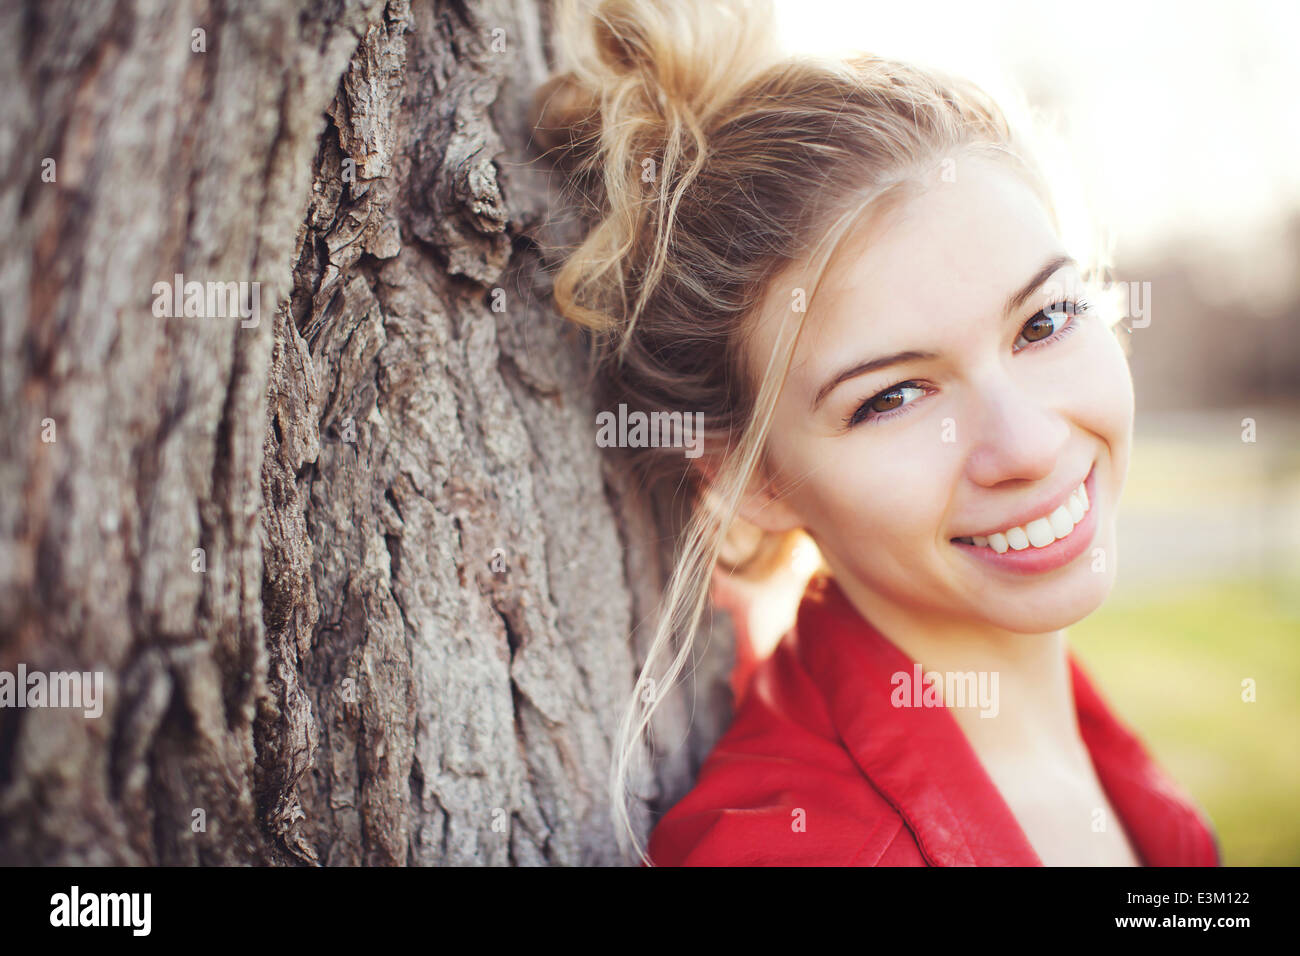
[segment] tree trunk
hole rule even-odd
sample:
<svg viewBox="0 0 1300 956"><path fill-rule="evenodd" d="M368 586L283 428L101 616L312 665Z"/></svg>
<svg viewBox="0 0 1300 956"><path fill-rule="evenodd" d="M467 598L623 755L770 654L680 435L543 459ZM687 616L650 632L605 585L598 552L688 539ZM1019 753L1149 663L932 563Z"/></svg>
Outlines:
<svg viewBox="0 0 1300 956"><path fill-rule="evenodd" d="M57 707L0 707L0 864L617 864L606 782L615 729L645 650L667 561L654 516L597 448L581 343L554 314L536 240L556 214L547 174L528 147L527 100L549 69L545 7L532 0L370 0L80 4L32 1L0 11L0 76L5 115L0 143L0 671L103 673L103 716ZM730 628L704 634L693 690L665 704L654 730L666 757L642 783L653 811L678 800L729 716ZM243 281L249 291L236 310L220 290Z"/></svg>

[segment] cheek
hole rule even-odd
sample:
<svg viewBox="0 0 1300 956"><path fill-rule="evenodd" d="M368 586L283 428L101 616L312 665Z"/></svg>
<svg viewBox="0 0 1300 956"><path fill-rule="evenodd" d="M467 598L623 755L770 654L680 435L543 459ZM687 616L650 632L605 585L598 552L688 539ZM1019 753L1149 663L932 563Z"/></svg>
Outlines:
<svg viewBox="0 0 1300 956"><path fill-rule="evenodd" d="M950 464L944 450L953 446L941 444L939 433L922 428L900 429L891 442L875 441L860 432L877 426L865 423L840 438L804 449L799 459L805 462L805 480L792 485L789 497L814 537L842 555L888 554L897 560L909 551L931 546L948 497L944 477Z"/></svg>
<svg viewBox="0 0 1300 956"><path fill-rule="evenodd" d="M1133 384L1129 364L1113 331L1098 327L1087 335L1078 374L1072 377L1072 406L1076 419L1091 431L1105 439L1111 447L1112 456L1126 459L1131 437L1135 406Z"/></svg>

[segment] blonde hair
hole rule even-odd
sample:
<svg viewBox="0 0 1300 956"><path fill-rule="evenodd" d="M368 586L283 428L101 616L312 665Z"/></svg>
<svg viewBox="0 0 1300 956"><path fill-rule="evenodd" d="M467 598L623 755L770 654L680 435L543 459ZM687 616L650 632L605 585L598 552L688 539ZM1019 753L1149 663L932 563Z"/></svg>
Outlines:
<svg viewBox="0 0 1300 956"><path fill-rule="evenodd" d="M689 659L715 568L760 578L784 561L801 533L762 535L736 517L738 505L760 465L772 415L806 315L782 323L778 343L760 370L747 363L743 344L775 278L789 267L810 263L819 282L842 239L866 218L905 198L947 163L974 152L993 155L1013 163L1036 189L1055 224L1056 214L1045 182L998 106L972 83L867 54L838 59L780 53L767 0L559 0L554 33L561 70L538 90L534 107L534 136L565 176L587 230L556 275L553 294L560 313L588 332L602 401L648 412L703 412L706 444L726 449L708 482L677 449L649 448L627 453L652 500L672 512L678 549L641 677L621 722L610 772L610 792L620 850L630 842L647 865L627 810L630 761L657 708ZM759 542L737 558L734 551L745 533ZM661 675L655 675L675 643L677 649Z"/></svg>

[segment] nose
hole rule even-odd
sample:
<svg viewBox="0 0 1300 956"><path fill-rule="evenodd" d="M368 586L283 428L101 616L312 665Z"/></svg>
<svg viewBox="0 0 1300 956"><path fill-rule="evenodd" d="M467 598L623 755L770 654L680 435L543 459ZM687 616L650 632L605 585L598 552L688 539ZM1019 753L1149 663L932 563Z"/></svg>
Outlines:
<svg viewBox="0 0 1300 956"><path fill-rule="evenodd" d="M1070 427L1065 417L1043 395L1024 388L1009 376L1002 374L977 386L970 425L974 430L974 440L966 461L966 475L977 485L989 487L1016 480L1031 482L1048 479L1059 466L1070 437Z"/></svg>

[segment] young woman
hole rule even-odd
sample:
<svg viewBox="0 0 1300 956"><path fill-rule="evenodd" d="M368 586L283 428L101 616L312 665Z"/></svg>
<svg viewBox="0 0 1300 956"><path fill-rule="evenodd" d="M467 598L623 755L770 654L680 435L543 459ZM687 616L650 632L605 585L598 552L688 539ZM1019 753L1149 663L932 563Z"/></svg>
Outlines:
<svg viewBox="0 0 1300 956"><path fill-rule="evenodd" d="M656 707L686 664L715 569L761 577L787 560L797 540L814 541L824 564L803 595L795 626L755 671L733 723L704 764L693 790L658 821L642 861L655 864L1054 865L1216 865L1219 851L1205 818L1110 711L1068 649L1065 629L1100 606L1115 579L1115 516L1129 461L1134 408L1131 378L1114 322L1086 290L1098 263L1064 245L1053 200L1030 152L991 100L973 85L865 54L840 61L781 55L762 4L619 0L561 8L556 33L567 67L539 92L537 130L589 211L588 232L555 279L561 312L590 331L606 400L647 412L704 413L705 453L692 460L673 448L648 449L638 464L650 486L685 507L677 560L654 641L623 725L610 779L620 837L637 843L627 810L629 762ZM759 541L738 558L738 541Z"/></svg>

